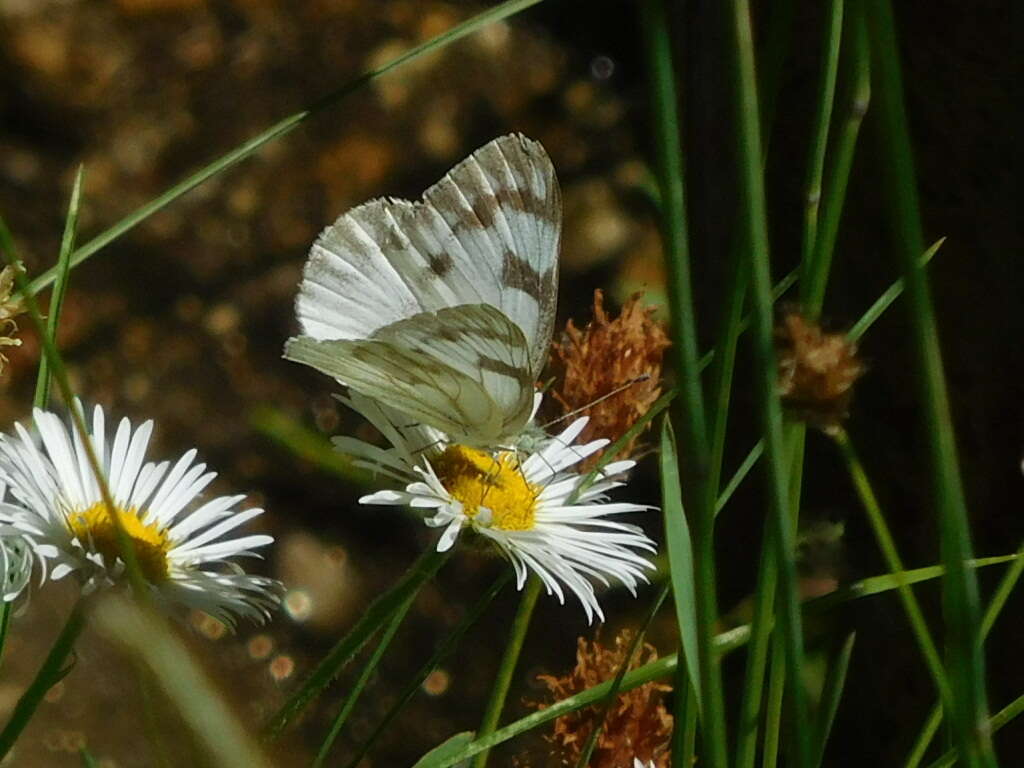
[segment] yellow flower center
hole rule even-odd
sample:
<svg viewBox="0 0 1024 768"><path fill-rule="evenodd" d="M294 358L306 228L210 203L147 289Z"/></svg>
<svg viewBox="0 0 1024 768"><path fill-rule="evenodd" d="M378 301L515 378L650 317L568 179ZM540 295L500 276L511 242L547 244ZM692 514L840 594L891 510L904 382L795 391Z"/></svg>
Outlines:
<svg viewBox="0 0 1024 768"><path fill-rule="evenodd" d="M151 583L165 580L169 574L167 554L171 546L167 532L154 523L145 523L140 518L138 509L133 507L126 510L116 509L117 517L133 550L142 575ZM82 511L72 513L69 517L69 529L86 547L100 554L109 562L115 561L121 554L117 531L104 502L99 502Z"/></svg>
<svg viewBox="0 0 1024 768"><path fill-rule="evenodd" d="M493 455L461 445L451 445L440 456L431 461L439 480L452 497L462 503L466 515L472 519L478 514L481 507L485 507L492 512L491 527L512 531L530 530L534 527L536 501L540 490L525 479L517 457L513 452L506 451Z"/></svg>

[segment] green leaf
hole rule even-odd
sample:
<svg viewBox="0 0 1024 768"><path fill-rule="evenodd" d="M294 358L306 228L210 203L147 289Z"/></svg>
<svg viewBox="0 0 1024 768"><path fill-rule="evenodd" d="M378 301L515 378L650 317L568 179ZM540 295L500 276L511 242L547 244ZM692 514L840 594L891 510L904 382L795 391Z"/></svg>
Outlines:
<svg viewBox="0 0 1024 768"><path fill-rule="evenodd" d="M661 439L660 466L666 545L668 550L673 594L684 659L699 711L703 706L700 676L695 672L698 668L698 647L693 552L689 529L682 501L675 439L670 420L666 419L663 424Z"/></svg>

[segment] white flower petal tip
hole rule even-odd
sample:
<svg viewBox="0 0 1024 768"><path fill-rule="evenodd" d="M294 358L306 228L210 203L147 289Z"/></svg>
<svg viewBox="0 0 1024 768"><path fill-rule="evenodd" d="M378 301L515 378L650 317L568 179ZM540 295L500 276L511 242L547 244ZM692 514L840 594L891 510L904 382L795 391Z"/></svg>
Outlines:
<svg viewBox="0 0 1024 768"><path fill-rule="evenodd" d="M146 463L145 455L153 429L150 420L134 428L127 419L121 419L110 441L102 408L93 409L90 439L113 499L117 521L116 527L91 469L83 439L54 414L36 409L34 419L38 442L19 424L14 435L0 435L0 475L6 479L14 503L0 505L0 520L24 533L35 558L55 581L74 573L85 594L123 580L126 572L118 546L118 526L128 535L142 576L155 595L169 606L201 610L231 627L238 617L263 622L280 602L282 586L274 580L244 573L233 558L255 556L274 539L264 534L239 535L238 527L259 516L263 510L238 508L244 495L198 500L215 476L204 464L195 464L196 450L187 451L176 463Z"/></svg>
<svg viewBox="0 0 1024 768"><path fill-rule="evenodd" d="M577 596L589 622L605 620L593 583L606 586L616 581L635 595L638 585L648 582L644 572L655 567L644 555L656 553L657 545L636 526L613 519L613 515L647 511L653 508L632 503L605 503L605 492L623 483L607 479L631 469L635 462L625 460L611 463L590 488L581 488L586 474L570 469L608 443L607 439L574 445L587 421L581 417L559 434L539 441L532 438L515 449L497 448L491 451L443 442L441 450L405 463L402 474L406 481L400 490L383 490L362 498L366 504L390 503L433 512L423 520L428 526L444 529L436 546L439 552L452 548L464 527L491 541L514 566L518 588L523 588L529 571L538 576L547 592L564 604L566 592ZM413 445L395 443L392 456L416 456ZM400 429L381 429L400 441Z"/></svg>

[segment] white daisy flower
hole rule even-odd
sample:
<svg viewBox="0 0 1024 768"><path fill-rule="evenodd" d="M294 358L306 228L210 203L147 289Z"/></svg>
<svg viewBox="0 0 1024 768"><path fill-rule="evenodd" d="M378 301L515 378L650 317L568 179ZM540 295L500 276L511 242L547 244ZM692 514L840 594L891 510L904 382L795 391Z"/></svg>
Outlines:
<svg viewBox="0 0 1024 768"><path fill-rule="evenodd" d="M226 536L262 513L261 509L238 510L244 495L216 497L197 505L197 498L216 476L203 463L195 464L196 450L189 450L176 462L144 462L153 424L150 420L134 429L127 419L122 419L111 442L107 441L104 411L98 406L94 409L90 439L107 480L120 525L130 540L142 577L155 594L168 604L201 610L231 626L238 615L261 623L279 601L279 583L271 579L247 574L228 558L257 555L252 551L274 541L267 535ZM41 563L49 561L51 581L75 573L86 593L121 580L126 571L119 549L117 530L109 514L77 431L67 428L59 416L36 409L33 416L38 439L17 423L16 436L0 435L0 473L18 504L0 504L0 521L28 536Z"/></svg>
<svg viewBox="0 0 1024 768"><path fill-rule="evenodd" d="M580 599L589 620L604 619L591 578L607 586L614 577L635 595L637 584L647 581L643 571L654 567L640 552L656 552L655 544L637 526L608 519L610 515L648 510L646 506L630 503L607 503L606 492L623 484L623 475L636 464L630 460L608 463L589 488L581 488L585 475L569 469L608 444L604 439L573 446L588 420L580 417L559 435L535 441L535 450L511 449L483 450L449 442L442 432L422 425L403 426L401 415L354 393L346 403L367 417L394 446L388 451L352 438L335 438L336 446L405 486L399 490L383 490L360 498L363 504L406 505L418 510L432 510L425 524L444 529L438 543L438 552L451 548L465 527L494 543L512 563L520 590L530 570L538 576L548 592L564 603L564 585Z"/></svg>
<svg viewBox="0 0 1024 768"><path fill-rule="evenodd" d="M34 551L31 540L12 525L0 525L0 580L0 600L5 603L11 603L20 596L30 581L34 557Z"/></svg>

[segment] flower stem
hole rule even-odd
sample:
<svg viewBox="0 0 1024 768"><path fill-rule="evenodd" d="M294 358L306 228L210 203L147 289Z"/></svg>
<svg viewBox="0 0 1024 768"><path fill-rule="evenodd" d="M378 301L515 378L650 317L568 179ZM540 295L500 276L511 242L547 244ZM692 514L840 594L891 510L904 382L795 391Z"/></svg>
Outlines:
<svg viewBox="0 0 1024 768"><path fill-rule="evenodd" d="M511 683L512 679L542 586L540 580L535 576L531 576L525 586L509 637L480 727L476 735L477 741L494 733L497 727ZM482 768L486 766L490 749L478 753L472 763L472 768Z"/></svg>
<svg viewBox="0 0 1024 768"><path fill-rule="evenodd" d="M46 693L65 676L67 670L65 663L72 650L84 626L84 616L79 605L76 605L30 686L18 701L10 718L0 735L0 761L6 756L35 712Z"/></svg>

